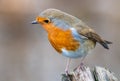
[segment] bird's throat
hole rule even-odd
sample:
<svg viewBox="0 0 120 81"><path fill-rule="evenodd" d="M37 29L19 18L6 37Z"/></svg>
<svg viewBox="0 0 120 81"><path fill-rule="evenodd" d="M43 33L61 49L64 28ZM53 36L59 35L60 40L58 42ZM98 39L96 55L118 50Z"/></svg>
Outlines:
<svg viewBox="0 0 120 81"><path fill-rule="evenodd" d="M46 31L48 32L46 33L50 33L56 30L58 28L56 27L51 23L48 24L42 24L42 26L45 30Z"/></svg>

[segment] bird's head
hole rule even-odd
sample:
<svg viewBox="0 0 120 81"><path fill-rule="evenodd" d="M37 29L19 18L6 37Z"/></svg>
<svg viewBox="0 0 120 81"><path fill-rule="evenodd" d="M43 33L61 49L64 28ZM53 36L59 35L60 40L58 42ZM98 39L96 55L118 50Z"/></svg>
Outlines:
<svg viewBox="0 0 120 81"><path fill-rule="evenodd" d="M40 15L36 17L36 20L31 23L34 24L44 24L42 25L47 24L54 22L54 19L61 19L59 18L61 14L61 11L60 11L56 9L48 9L40 13Z"/></svg>
<svg viewBox="0 0 120 81"><path fill-rule="evenodd" d="M59 10L55 9L46 9L48 10L44 10L44 11L40 13L40 15L36 17L35 21L32 22L32 24L36 24L47 25L51 23L54 25L63 29L67 29L74 25L74 24L79 22L81 21L77 18L73 16Z"/></svg>
<svg viewBox="0 0 120 81"><path fill-rule="evenodd" d="M32 24L42 24L43 25L51 23L50 19L46 17L39 16L35 18L37 19L33 21L32 20Z"/></svg>

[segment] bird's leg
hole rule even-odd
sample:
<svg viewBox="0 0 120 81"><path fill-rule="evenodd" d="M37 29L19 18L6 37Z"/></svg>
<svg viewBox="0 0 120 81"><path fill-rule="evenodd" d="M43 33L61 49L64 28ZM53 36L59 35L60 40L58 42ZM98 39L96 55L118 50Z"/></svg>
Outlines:
<svg viewBox="0 0 120 81"><path fill-rule="evenodd" d="M81 61L80 65L78 66L83 66L85 64L83 62L86 56L84 56Z"/></svg>
<svg viewBox="0 0 120 81"><path fill-rule="evenodd" d="M82 66L85 64L83 62L86 56L82 57L80 64L74 69L74 70L82 68Z"/></svg>
<svg viewBox="0 0 120 81"><path fill-rule="evenodd" d="M70 74L69 73L68 71L70 62L71 60L72 59L68 58L65 70L66 75Z"/></svg>

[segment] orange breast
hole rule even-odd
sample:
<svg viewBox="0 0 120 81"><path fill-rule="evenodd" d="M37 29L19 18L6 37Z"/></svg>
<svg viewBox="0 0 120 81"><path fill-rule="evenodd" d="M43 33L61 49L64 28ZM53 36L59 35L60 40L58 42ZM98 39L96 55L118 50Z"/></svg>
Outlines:
<svg viewBox="0 0 120 81"><path fill-rule="evenodd" d="M65 31L59 28L56 27L51 29L54 31L48 32L48 38L53 47L60 53L62 52L62 48L66 48L65 49L70 51L74 51L78 49L80 45L79 41L78 41L74 39L70 30L67 30Z"/></svg>

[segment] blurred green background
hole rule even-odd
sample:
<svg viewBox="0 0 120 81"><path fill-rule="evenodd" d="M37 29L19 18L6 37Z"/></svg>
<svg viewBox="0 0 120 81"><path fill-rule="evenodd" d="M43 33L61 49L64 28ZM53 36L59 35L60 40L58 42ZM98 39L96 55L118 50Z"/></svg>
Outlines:
<svg viewBox="0 0 120 81"><path fill-rule="evenodd" d="M40 12L48 8L54 8L59 9L75 16L81 19L82 20L97 32L105 39L112 41L113 43L114 44L110 45L110 50L107 50L98 44L97 45L95 49L88 55L84 62L87 66L93 67L96 65L109 68L110 70L114 72L118 79L120 76L120 0L66 0L0 0L0 81L61 81L60 78L60 74L64 72L65 67L66 63L66 59L67 58L60 55L54 50L50 44L47 39L47 35L46 33L40 25L34 25L30 24ZM80 59L76 59L71 62L70 71L74 68L80 63Z"/></svg>

